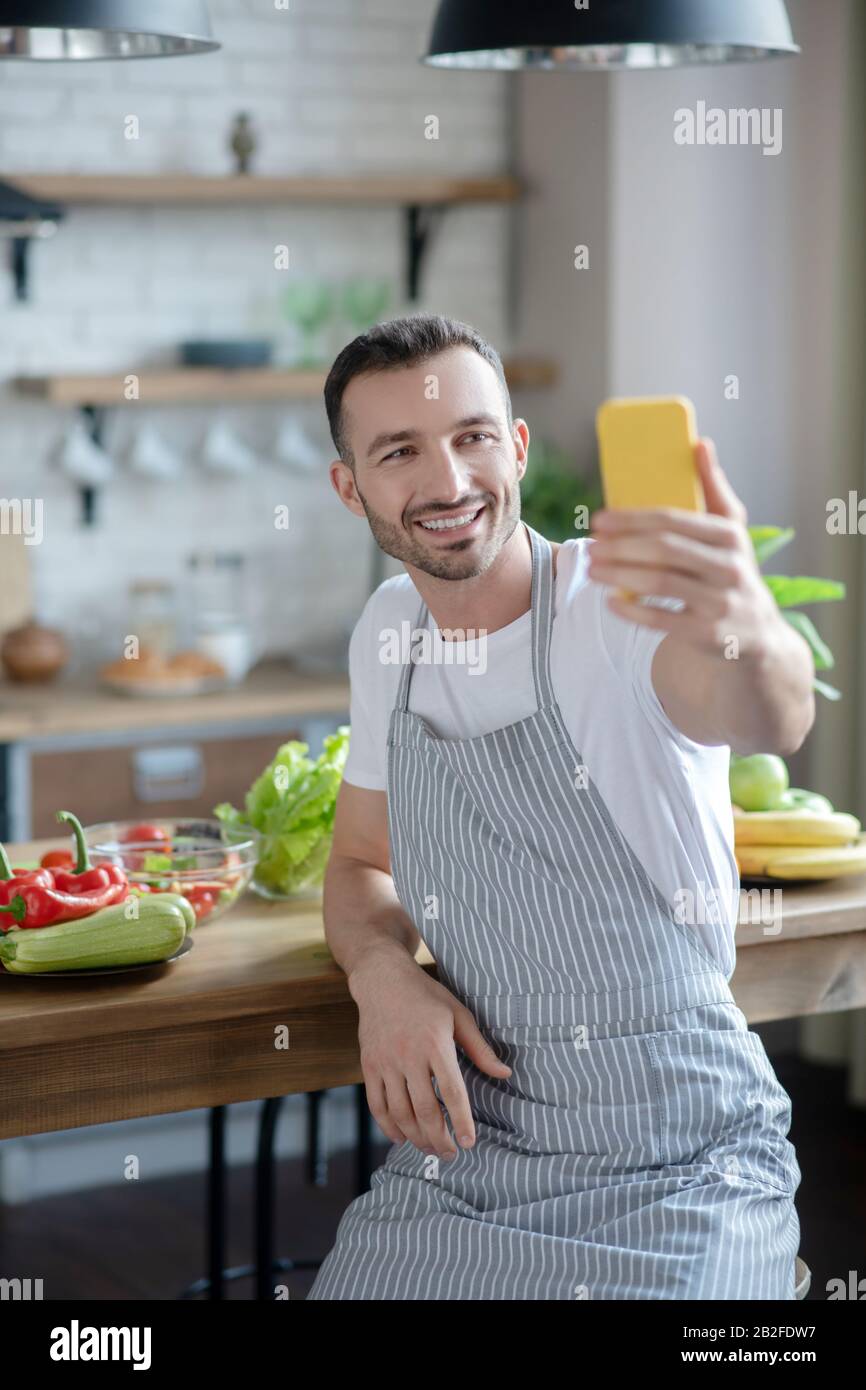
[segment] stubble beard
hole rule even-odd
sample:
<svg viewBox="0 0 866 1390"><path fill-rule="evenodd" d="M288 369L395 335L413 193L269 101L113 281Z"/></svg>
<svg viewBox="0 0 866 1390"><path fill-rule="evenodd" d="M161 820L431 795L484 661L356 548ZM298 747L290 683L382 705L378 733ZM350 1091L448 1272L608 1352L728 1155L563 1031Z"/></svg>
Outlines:
<svg viewBox="0 0 866 1390"><path fill-rule="evenodd" d="M358 495L364 508L374 539L384 553L433 577L446 580L461 580L475 577L486 572L515 530L520 520L520 493L518 485L505 492L501 513L494 523L492 532L480 548L473 539L455 543L455 547L447 552L437 553L426 549L420 539L416 541L400 526L388 521L372 509L358 489ZM496 501L491 497L484 502L488 516L492 513ZM465 555L462 550L471 548L473 553Z"/></svg>

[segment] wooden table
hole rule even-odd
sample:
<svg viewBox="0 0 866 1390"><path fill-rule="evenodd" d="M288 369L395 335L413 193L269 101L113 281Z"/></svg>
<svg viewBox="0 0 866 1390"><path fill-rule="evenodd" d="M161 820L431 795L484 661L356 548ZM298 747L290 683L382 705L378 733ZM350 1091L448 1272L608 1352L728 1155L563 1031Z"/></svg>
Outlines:
<svg viewBox="0 0 866 1390"><path fill-rule="evenodd" d="M196 929L194 950L175 964L145 972L65 982L0 974L0 1139L350 1084L361 1080L356 1033L358 1016L343 974L326 949L320 905L269 904L249 893L227 916ZM781 889L781 931L766 934L760 922L742 920L737 931L738 961L731 988L750 1023L866 1006L866 875L847 880ZM51 840L9 847L13 864L38 858L46 848L66 842ZM276 1030L289 1029L289 1047L275 1046ZM433 972L430 954L422 947L418 958Z"/></svg>
<svg viewBox="0 0 866 1390"><path fill-rule="evenodd" d="M265 902L250 894L222 919L196 928L194 951L174 964L140 973L66 982L0 974L0 1139L210 1106L211 1110L211 1165L208 1189L210 1297L222 1297L223 1245L223 1188L222 1107L233 1102L323 1090L362 1081L357 1044L357 1013L343 974L326 948L320 905L293 906ZM755 902L743 893L733 993L750 1023L866 1006L866 875L838 882L781 889L780 914L772 921L773 893L765 900L767 932ZM257 1297L272 1297L272 1139L277 1101L267 1101L262 1128L269 1134L265 1156L261 1140L257 1188ZM35 859L59 840L10 846L12 864ZM417 959L435 973L430 954L422 946ZM288 1046L279 1046L281 1030L288 1030Z"/></svg>

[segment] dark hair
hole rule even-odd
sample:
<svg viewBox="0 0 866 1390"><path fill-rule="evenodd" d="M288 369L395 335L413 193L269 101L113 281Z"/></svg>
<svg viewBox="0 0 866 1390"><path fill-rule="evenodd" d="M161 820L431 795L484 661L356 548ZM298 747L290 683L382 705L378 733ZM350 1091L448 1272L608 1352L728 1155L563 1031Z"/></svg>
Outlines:
<svg viewBox="0 0 866 1390"><path fill-rule="evenodd" d="M357 337L341 350L331 368L324 389L325 404L333 442L343 462L354 469L355 461L345 433L342 406L344 392L352 379L364 373L414 366L454 347L465 346L472 348L493 367L502 385L509 430L512 425L512 407L502 362L498 352L468 324L438 315L416 314L384 322Z"/></svg>

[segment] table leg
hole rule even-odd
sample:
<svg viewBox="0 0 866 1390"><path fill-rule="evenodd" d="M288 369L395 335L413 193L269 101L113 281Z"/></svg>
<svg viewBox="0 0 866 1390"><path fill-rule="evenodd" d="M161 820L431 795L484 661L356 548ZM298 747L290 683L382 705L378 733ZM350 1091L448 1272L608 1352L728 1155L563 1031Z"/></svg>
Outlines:
<svg viewBox="0 0 866 1390"><path fill-rule="evenodd" d="M260 1120L256 1173L255 1206L256 1299L260 1301L272 1301L274 1296L273 1278L274 1264L273 1232L274 1210L274 1159L273 1148L276 1126L283 1097L272 1097L263 1102Z"/></svg>
<svg viewBox="0 0 866 1390"><path fill-rule="evenodd" d="M373 1169L372 1150L372 1116L367 1102L365 1084L360 1082L355 1086L356 1096L357 1137L356 1142L356 1191L359 1196L368 1190Z"/></svg>
<svg viewBox="0 0 866 1390"><path fill-rule="evenodd" d="M210 1135L210 1164L208 1180L208 1261L210 1286L209 1297L213 1300L224 1300L225 1211L225 1106L211 1107L209 1119Z"/></svg>
<svg viewBox="0 0 866 1390"><path fill-rule="evenodd" d="M322 1101L327 1092L326 1090L317 1090L306 1093L307 1127L307 1183L313 1186L322 1187L327 1186L328 1176L328 1160L327 1153L323 1151L321 1139L321 1115Z"/></svg>

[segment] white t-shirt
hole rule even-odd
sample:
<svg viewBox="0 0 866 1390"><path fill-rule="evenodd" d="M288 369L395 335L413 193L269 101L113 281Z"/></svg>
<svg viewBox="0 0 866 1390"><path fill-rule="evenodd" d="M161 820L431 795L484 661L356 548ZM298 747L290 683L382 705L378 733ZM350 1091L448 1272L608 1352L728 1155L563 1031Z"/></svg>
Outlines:
<svg viewBox="0 0 866 1390"><path fill-rule="evenodd" d="M699 745L677 729L665 713L651 681L651 658L666 633L624 620L605 606L609 587L588 578L587 563L592 537L564 541L557 553L550 663L554 694L573 744L627 842L669 904L681 912L685 893L694 894L694 911L687 919L718 960L719 920L728 945L718 963L728 976L733 971L738 874L733 848L733 817L728 778L731 747ZM480 644L444 642L428 617L434 656L414 666L408 706L441 738L470 739L527 717L537 709L531 662L531 614L529 610L514 622L486 636L485 673L472 672L480 657ZM388 719L395 703L403 664L383 657L385 633L414 632L421 598L407 573L384 581L368 600L350 641L351 735L344 780L363 789L386 790ZM658 599L658 603L680 608L680 600ZM453 660L445 665L443 648L452 648Z"/></svg>

